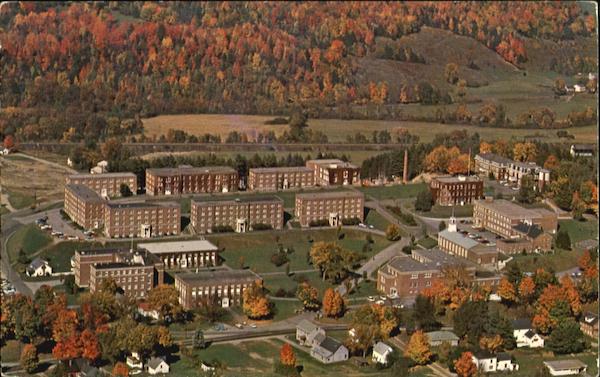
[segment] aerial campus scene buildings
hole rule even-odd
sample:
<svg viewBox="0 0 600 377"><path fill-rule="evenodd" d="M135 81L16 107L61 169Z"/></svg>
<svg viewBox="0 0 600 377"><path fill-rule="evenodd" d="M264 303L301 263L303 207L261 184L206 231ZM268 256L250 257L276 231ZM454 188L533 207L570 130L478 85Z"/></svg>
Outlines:
<svg viewBox="0 0 600 377"><path fill-rule="evenodd" d="M0 2L0 206L1 226L0 357L1 376L386 376L521 376L598 376L599 315L598 284L598 6L591 2L26 2Z"/></svg>

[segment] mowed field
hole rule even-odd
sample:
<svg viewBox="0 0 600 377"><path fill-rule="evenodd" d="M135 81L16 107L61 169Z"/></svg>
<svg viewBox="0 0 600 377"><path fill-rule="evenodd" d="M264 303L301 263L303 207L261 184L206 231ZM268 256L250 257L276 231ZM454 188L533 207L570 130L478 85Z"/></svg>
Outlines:
<svg viewBox="0 0 600 377"><path fill-rule="evenodd" d="M423 142L431 141L436 134L457 130L466 129L470 132L478 132L483 140L487 140L518 138L522 138L538 134L537 137L548 142L562 141L556 135L556 130L511 129L422 122L398 121L321 119L310 119L308 123L312 129L322 131L327 135L330 142L345 142L347 135L360 132L369 137L373 131L387 130L391 131L400 127L408 129L412 133L418 135ZM272 116L221 114L186 114L182 115L163 115L143 120L146 136L159 136L167 133L169 129L183 130L188 133L199 136L207 133L218 134L224 139L231 130L245 133L252 137L263 131L273 131L278 135L282 133L287 129L287 125L265 125L264 122L275 117ZM597 137L597 130L595 125L568 129L567 131L575 136L575 141L582 142L594 142ZM424 111L427 106L422 106Z"/></svg>

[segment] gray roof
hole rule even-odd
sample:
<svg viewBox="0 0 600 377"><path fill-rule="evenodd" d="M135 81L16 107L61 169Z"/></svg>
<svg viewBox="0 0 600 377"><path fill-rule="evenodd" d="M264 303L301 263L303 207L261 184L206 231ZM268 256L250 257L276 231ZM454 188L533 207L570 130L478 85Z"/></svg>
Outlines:
<svg viewBox="0 0 600 377"><path fill-rule="evenodd" d="M380 341L374 345L373 350L374 354L376 352L381 355L385 355L385 354L393 352L393 349L388 345Z"/></svg>
<svg viewBox="0 0 600 377"><path fill-rule="evenodd" d="M305 163L311 163L319 165L331 165L327 167L334 167L333 164L336 167L353 168L355 169L359 167L358 166L349 162L345 162L341 160L337 159L318 159L314 160L309 160Z"/></svg>
<svg viewBox="0 0 600 377"><path fill-rule="evenodd" d="M472 176L444 176L433 178L433 180L434 180L445 183L452 183L473 182L479 182L481 181L479 177L475 175L470 175Z"/></svg>
<svg viewBox="0 0 600 377"><path fill-rule="evenodd" d="M511 219L536 219L553 213L543 208L528 209L507 200L501 199L494 199L490 200L487 199L475 200L474 204L498 213Z"/></svg>
<svg viewBox="0 0 600 377"><path fill-rule="evenodd" d="M38 268L43 266L48 263L46 260L39 258L41 257L37 257L29 264L28 268L32 270L37 270Z"/></svg>
<svg viewBox="0 0 600 377"><path fill-rule="evenodd" d="M146 172L155 175L159 176L180 175L196 175L205 174L228 173L226 174L236 173L236 170L228 166L217 166L195 167L183 165L176 168L152 168L146 169Z"/></svg>
<svg viewBox="0 0 600 377"><path fill-rule="evenodd" d="M362 192L354 191L328 191L326 192L315 192L299 194L296 194L296 199L327 199L348 198L357 198L359 197L364 198L364 194Z"/></svg>
<svg viewBox="0 0 600 377"><path fill-rule="evenodd" d="M110 208L120 209L125 208L148 208L169 207L175 207L179 208L180 204L176 202L120 202L116 202L106 202L106 206Z"/></svg>
<svg viewBox="0 0 600 377"><path fill-rule="evenodd" d="M482 159L494 162L501 164L507 164L512 162L513 161L509 159L493 153L481 153L476 156L476 158L478 157Z"/></svg>
<svg viewBox="0 0 600 377"><path fill-rule="evenodd" d="M520 233L535 239L544 233L543 231L538 225L534 224L530 225L523 222L521 222L512 228L514 229L514 230Z"/></svg>
<svg viewBox="0 0 600 377"><path fill-rule="evenodd" d="M325 356L328 356L335 353L340 347L343 347L342 343L332 337L326 336L324 340L322 341L314 348L315 352Z"/></svg>
<svg viewBox="0 0 600 377"><path fill-rule="evenodd" d="M283 200L277 196L273 195L249 196L243 196L243 195L235 198L224 196L209 196L205 197L193 198L192 201L195 205L208 206L214 205L233 204L243 204L259 202L264 202L283 203Z"/></svg>
<svg viewBox="0 0 600 377"><path fill-rule="evenodd" d="M513 329L516 330L521 330L530 329L532 328L532 324L530 319L526 318L521 318L512 321Z"/></svg>
<svg viewBox="0 0 600 377"><path fill-rule="evenodd" d="M69 175L69 179L92 178L115 178L119 177L128 178L136 178L135 174L131 172L113 172L113 173L91 174L87 173L83 174L75 174Z"/></svg>
<svg viewBox="0 0 600 377"><path fill-rule="evenodd" d="M524 334L525 336L526 337L530 339L534 337L536 333L534 331L530 330L529 330Z"/></svg>
<svg viewBox="0 0 600 377"><path fill-rule="evenodd" d="M156 369L161 363L166 362L163 358L157 357L151 357L148 361L147 366L153 369Z"/></svg>
<svg viewBox="0 0 600 377"><path fill-rule="evenodd" d="M257 280L261 280L259 276L250 270L200 270L198 273L180 273L175 275L175 280L180 280L188 284L196 285L197 284L203 284L215 282L222 283L251 283Z"/></svg>
<svg viewBox="0 0 600 377"><path fill-rule="evenodd" d="M78 197L88 202L105 202L95 191L84 185L80 184L68 184L64 187Z"/></svg>
<svg viewBox="0 0 600 377"><path fill-rule="evenodd" d="M207 240L193 240L189 241L160 242L144 243L136 245L140 248L145 249L154 254L199 251L217 251L219 248Z"/></svg>
<svg viewBox="0 0 600 377"><path fill-rule="evenodd" d="M576 150L592 150L592 151L597 149L597 146L592 144L573 144L571 147Z"/></svg>
<svg viewBox="0 0 600 377"><path fill-rule="evenodd" d="M566 359L564 360L560 360L544 361L544 364L550 368L556 371L561 370L576 369L585 368L588 366L577 359Z"/></svg>
<svg viewBox="0 0 600 377"><path fill-rule="evenodd" d="M509 354L505 352L499 352L497 355L497 360L499 361L512 360L512 356Z"/></svg>
<svg viewBox="0 0 600 377"><path fill-rule="evenodd" d="M301 330L306 333L309 334L318 329L318 326L309 320L303 319L303 320L299 322L296 328Z"/></svg>
<svg viewBox="0 0 600 377"><path fill-rule="evenodd" d="M450 342L459 340L459 337L452 332L450 331L445 331L441 330L443 331L435 331L427 332L426 334L429 340L429 342L441 342L446 341Z"/></svg>
<svg viewBox="0 0 600 377"><path fill-rule="evenodd" d="M254 168L250 168L249 171L250 173L254 172L255 173L268 173L279 172L283 173L288 172L305 172L309 173L314 171L313 170L307 167L303 166L295 166L291 167L272 167Z"/></svg>
<svg viewBox="0 0 600 377"><path fill-rule="evenodd" d="M466 236L459 232L452 232L446 229L438 233L438 237L441 237L468 250L475 247L480 243Z"/></svg>
<svg viewBox="0 0 600 377"><path fill-rule="evenodd" d="M414 272L439 271L443 267L449 265L465 265L467 268L472 267L474 268L474 264L466 259L456 257L438 249L422 250L418 249L412 251L412 257L400 255L395 257L387 264L392 268L399 272L404 272L409 273Z"/></svg>

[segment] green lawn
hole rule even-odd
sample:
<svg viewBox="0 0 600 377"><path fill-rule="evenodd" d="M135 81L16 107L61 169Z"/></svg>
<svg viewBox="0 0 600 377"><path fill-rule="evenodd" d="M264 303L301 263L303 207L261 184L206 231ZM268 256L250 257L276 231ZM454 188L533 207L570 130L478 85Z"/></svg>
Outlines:
<svg viewBox="0 0 600 377"><path fill-rule="evenodd" d="M556 250L555 253L546 254L542 255L534 254L523 255L519 254L515 254L513 260L508 263L510 264L517 263L522 271L533 272L538 268L543 268L547 270L552 270L556 272L563 271L577 266L578 260L583 253L582 251L578 251Z"/></svg>
<svg viewBox="0 0 600 377"><path fill-rule="evenodd" d="M1 206L0 204L0 216L2 216L2 215L10 213L10 212L3 203Z"/></svg>
<svg viewBox="0 0 600 377"><path fill-rule="evenodd" d="M20 248L24 251L26 255L30 256L39 250L52 242L52 238L47 234L39 229L36 225L32 224L19 228L10 238L7 244L7 251L10 261L13 262L17 260L18 255Z"/></svg>
<svg viewBox="0 0 600 377"><path fill-rule="evenodd" d="M377 291L376 282L370 280L366 281L362 281L349 295L349 298L353 298L373 296L379 295L379 292Z"/></svg>
<svg viewBox="0 0 600 377"><path fill-rule="evenodd" d="M11 205L16 209L21 209L26 208L32 206L35 202L35 197L20 192L14 191L7 191L8 199Z"/></svg>
<svg viewBox="0 0 600 377"><path fill-rule="evenodd" d="M426 217L447 219L451 217L454 212L454 217L471 217L473 214L473 205L456 206L454 207L450 206L446 206L434 205L430 212L416 212L420 215ZM409 208L414 212L414 204L411 204Z"/></svg>
<svg viewBox="0 0 600 377"><path fill-rule="evenodd" d="M527 377L536 375L537 369L541 366L543 361L567 359L577 359L585 363L588 367L587 371L588 375L593 376L597 375L598 371L596 361L597 353L588 352L572 355L564 355L553 357L543 356L542 351L536 350L519 349L511 352L514 355L516 360L520 367L518 372L513 372L510 376L523 377Z"/></svg>
<svg viewBox="0 0 600 377"><path fill-rule="evenodd" d="M41 258L48 260L53 269L54 272L66 272L71 270L70 260L77 249L88 249L101 247L101 244L97 242L89 243L91 242L69 241L65 241L53 245L39 254Z"/></svg>
<svg viewBox="0 0 600 377"><path fill-rule="evenodd" d="M257 272L285 271L285 265L278 267L271 263L270 258L279 248L280 243L284 248L293 249L288 255L291 271L313 269L308 263L308 254L312 244L309 240L318 241L337 241L343 247L359 252L364 258L368 258L390 244L383 236L371 235L374 242L371 246L371 250L366 252L362 251L366 241L367 233L353 229L343 230L344 238L338 241L335 229L322 229L320 230L296 230L281 232L237 234L217 235L207 236L209 240L224 250L221 255L229 266L236 268L240 267L240 257L244 258L244 265Z"/></svg>
<svg viewBox="0 0 600 377"><path fill-rule="evenodd" d="M559 229L565 229L568 231L572 244L574 244L580 241L590 239L598 239L598 220L588 221L566 220L559 220Z"/></svg>
<svg viewBox="0 0 600 377"><path fill-rule="evenodd" d="M280 288L282 288L287 291L291 290L295 292L300 281L307 279L306 281L313 287L317 288L321 297L326 289L332 287L332 285L326 281L323 280L319 271L313 271L315 272L293 274L291 277L284 274L272 275L264 275L263 278L265 287L269 290L272 295Z"/></svg>
<svg viewBox="0 0 600 377"><path fill-rule="evenodd" d="M418 193L422 190L428 186L422 182L417 184L395 185L388 186L366 187L358 187L358 190L362 191L365 195L370 196L378 200L395 199L402 199L407 198L416 197Z"/></svg>
<svg viewBox="0 0 600 377"><path fill-rule="evenodd" d="M434 247L438 244L436 240L430 237L426 237L417 241L417 243L427 249L430 249Z"/></svg>
<svg viewBox="0 0 600 377"><path fill-rule="evenodd" d="M374 226L374 228L384 231L385 231L387 227L390 223L382 216L375 210L373 209L366 208L367 213L364 222L365 224Z"/></svg>

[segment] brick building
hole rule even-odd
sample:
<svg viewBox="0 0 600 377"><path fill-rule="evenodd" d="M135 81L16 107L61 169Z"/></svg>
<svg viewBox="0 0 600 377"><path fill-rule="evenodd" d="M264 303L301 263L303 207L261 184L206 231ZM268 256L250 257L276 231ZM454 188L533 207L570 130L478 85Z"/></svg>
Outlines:
<svg viewBox="0 0 600 377"><path fill-rule="evenodd" d="M89 229L102 227L104 220L104 209L105 201L93 190L84 185L78 184L68 184L65 186L64 209L65 213L70 217L72 221L84 228Z"/></svg>
<svg viewBox="0 0 600 377"><path fill-rule="evenodd" d="M267 196L263 197L241 197L234 200L193 199L191 203L191 212L190 221L195 230L200 233L209 233L218 227L229 227L236 232L241 233L261 228L270 228L278 230L283 228L284 215L283 200L276 196Z"/></svg>
<svg viewBox="0 0 600 377"><path fill-rule="evenodd" d="M181 273L175 275L175 286L179 296L179 303L187 310L197 307L203 300L215 299L223 307L227 307L241 304L243 291L250 285L255 282L262 282L260 276L249 270L202 270L195 273Z"/></svg>
<svg viewBox="0 0 600 377"><path fill-rule="evenodd" d="M104 227L104 232L107 237L137 237L148 238L156 236L171 235L177 235L180 231L180 219L181 215L179 203L171 202L150 203L146 202L127 203L107 202L105 206Z"/></svg>
<svg viewBox="0 0 600 377"><path fill-rule="evenodd" d="M458 176L457 177L447 176L433 178L430 184L430 189L435 204L445 206L471 204L473 200L480 199L483 197L483 181L477 176Z"/></svg>
<svg viewBox="0 0 600 377"><path fill-rule="evenodd" d="M537 208L533 209L525 208L506 200L495 200L489 196L482 200L477 200L474 202L473 219L473 226L486 229L505 238L517 238L521 235L513 228L520 223L533 224L538 225L544 232L555 233L558 225L557 215L549 210Z"/></svg>
<svg viewBox="0 0 600 377"><path fill-rule="evenodd" d="M439 250L413 250L411 256L396 256L389 262L378 270L377 279L377 290L391 297L400 296L400 297L415 296L422 292L425 289L431 287L434 281L443 278L442 268L445 266L464 266L473 280L475 277L475 266L463 259L452 256Z"/></svg>
<svg viewBox="0 0 600 377"><path fill-rule="evenodd" d="M88 187L102 197L121 197L121 185L124 184L128 186L131 193L135 195L137 192L137 178L135 174L130 172L120 172L116 173L90 174L77 174L71 175L66 178L66 184L83 185Z"/></svg>
<svg viewBox="0 0 600 377"><path fill-rule="evenodd" d="M483 265L494 266L498 260L498 253L495 247L483 244L464 235L458 231L455 217L450 217L448 228L438 233L438 246L440 250L446 253L467 259L472 262L478 265Z"/></svg>
<svg viewBox="0 0 600 377"><path fill-rule="evenodd" d="M475 156L475 167L478 172L486 177L490 177L490 173L495 179L500 180L506 180L507 171L508 167L512 160L492 153L482 153Z"/></svg>
<svg viewBox="0 0 600 377"><path fill-rule="evenodd" d="M145 264L153 266L153 284L155 285L163 283L163 276L164 266L161 261L146 250L137 250L133 252L129 249L125 248L107 248L103 249L76 250L71 260L71 264L77 286L82 287L86 287L91 286L91 280L97 278L93 277L97 272L92 272L92 266L97 265L110 265L116 263L127 263L136 260L138 261L143 260ZM101 274L96 277L101 278L109 276ZM136 257L136 254L142 258ZM94 284L97 286L97 280Z"/></svg>
<svg viewBox="0 0 600 377"><path fill-rule="evenodd" d="M215 266L219 264L218 247L206 240L202 239L200 240L144 243L137 244L138 248L146 250L159 258L167 269L193 268L211 266Z"/></svg>
<svg viewBox="0 0 600 377"><path fill-rule="evenodd" d="M112 260L108 262L95 263L89 264L89 284L90 292L93 293L99 288L103 280L111 278L116 282L117 286L121 288L126 296L138 299L144 298L153 287L163 283L164 275L164 266L158 257L145 250L136 250L125 252L115 252L111 254Z"/></svg>
<svg viewBox="0 0 600 377"><path fill-rule="evenodd" d="M314 171L314 175L315 185L323 186L340 185L345 185L360 184L360 168L356 165L336 159L320 159L318 160L310 160L306 162L306 167Z"/></svg>
<svg viewBox="0 0 600 377"><path fill-rule="evenodd" d="M282 189L310 187L314 186L314 171L307 167L275 167L271 168L253 168L249 169L248 180L248 189L260 191L276 191Z"/></svg>
<svg viewBox="0 0 600 377"><path fill-rule="evenodd" d="M180 166L176 168L156 168L146 169L146 191L147 195L173 195L195 193L210 193L238 191L239 179L237 171L230 167L222 166L202 167Z"/></svg>
<svg viewBox="0 0 600 377"><path fill-rule="evenodd" d="M544 232L537 224L529 225L525 223L520 223L513 227L514 235L515 238L497 240L497 250L505 254L513 254L520 253L524 251L528 253L536 251L549 251L552 247L553 236L547 232Z"/></svg>
<svg viewBox="0 0 600 377"><path fill-rule="evenodd" d="M364 219L364 193L353 191L338 191L336 192L321 192L297 194L295 198L295 217L299 221L301 226L306 227L318 222L327 221L329 225L335 227L341 225L346 220L357 219L362 222Z"/></svg>

